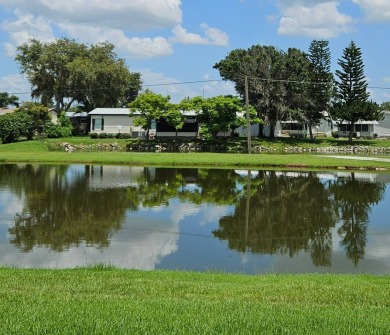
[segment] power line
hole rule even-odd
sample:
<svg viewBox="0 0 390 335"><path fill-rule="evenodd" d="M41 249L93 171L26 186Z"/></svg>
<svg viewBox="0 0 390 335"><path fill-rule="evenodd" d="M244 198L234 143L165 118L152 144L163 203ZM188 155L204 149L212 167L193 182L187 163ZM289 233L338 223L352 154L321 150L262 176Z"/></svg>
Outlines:
<svg viewBox="0 0 390 335"><path fill-rule="evenodd" d="M146 87L163 86L175 85L192 84L199 83L216 82L220 82L225 80L220 79L216 79L214 80L200 80L192 81L178 82L164 83L150 84L142 85Z"/></svg>
<svg viewBox="0 0 390 335"><path fill-rule="evenodd" d="M247 77L251 81L275 82L278 83L287 83L307 85L327 85L330 83L318 82L304 81L284 79L261 78L257 77ZM144 84L143 87L157 87L162 86L181 85L185 85L201 83L218 82L222 82L226 80L220 79L211 79L209 80L204 80L184 81L180 82L160 83ZM78 89L64 89L64 91L70 91L74 92L97 91L109 90L112 88L106 87L99 87L101 88L86 89L82 88ZM390 87L378 86L367 86L367 88L372 89L390 90ZM32 91L28 92L8 92L8 94L19 95L32 94ZM37 95L47 93L53 93L55 90L46 90L44 91L36 92ZM244 80L244 76L243 78L234 78L237 80Z"/></svg>

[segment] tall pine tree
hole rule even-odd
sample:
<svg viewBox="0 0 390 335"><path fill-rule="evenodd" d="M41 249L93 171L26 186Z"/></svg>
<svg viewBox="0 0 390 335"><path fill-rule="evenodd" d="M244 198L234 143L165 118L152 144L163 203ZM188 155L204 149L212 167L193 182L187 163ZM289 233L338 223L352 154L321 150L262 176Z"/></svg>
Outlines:
<svg viewBox="0 0 390 335"><path fill-rule="evenodd" d="M331 66L331 57L329 49L329 42L324 40L313 40L310 45L308 55L309 61L311 65L310 78L311 83L308 88L308 106L305 112L305 117L310 133L311 140L313 138L312 127L320 121L324 114L324 112L328 111L333 91L332 87L334 78L330 68Z"/></svg>
<svg viewBox="0 0 390 335"><path fill-rule="evenodd" d="M367 84L364 72L364 66L361 49L357 47L353 41L344 49L342 58L337 61L342 70L336 70L336 75L340 79L336 81L336 98L331 110L332 118L341 122L346 121L350 124L349 141L352 142L354 127L355 123L360 120L379 120L383 117L379 107L375 102L368 101L369 95L367 91Z"/></svg>

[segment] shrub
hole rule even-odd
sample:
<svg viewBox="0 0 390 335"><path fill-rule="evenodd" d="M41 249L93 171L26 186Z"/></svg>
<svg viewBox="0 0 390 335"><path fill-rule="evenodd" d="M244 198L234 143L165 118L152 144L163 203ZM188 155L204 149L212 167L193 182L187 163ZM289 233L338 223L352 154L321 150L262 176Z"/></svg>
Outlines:
<svg viewBox="0 0 390 335"><path fill-rule="evenodd" d="M90 134L89 132L89 137L92 139L98 139L99 135L95 132L91 132Z"/></svg>
<svg viewBox="0 0 390 335"><path fill-rule="evenodd" d="M46 137L51 138L55 138L68 137L72 135L72 129L68 127L64 127L58 124L54 124L51 122L47 122L45 126L45 131Z"/></svg>
<svg viewBox="0 0 390 335"><path fill-rule="evenodd" d="M22 112L15 112L0 116L0 138L2 143L10 143L18 141L20 137L24 136L28 139L31 139L36 131L36 125L32 116L26 113Z"/></svg>
<svg viewBox="0 0 390 335"><path fill-rule="evenodd" d="M131 138L131 134L129 133L119 133L117 136L118 139L127 139Z"/></svg>
<svg viewBox="0 0 390 335"><path fill-rule="evenodd" d="M62 113L58 119L58 124L55 124L48 120L45 124L45 129L44 129L46 137L51 138L56 138L67 137L72 136L73 127L69 119L65 115L65 113Z"/></svg>
<svg viewBox="0 0 390 335"><path fill-rule="evenodd" d="M103 133L99 133L98 137L99 135L99 139L103 139L108 137L107 134L108 133L101 132Z"/></svg>

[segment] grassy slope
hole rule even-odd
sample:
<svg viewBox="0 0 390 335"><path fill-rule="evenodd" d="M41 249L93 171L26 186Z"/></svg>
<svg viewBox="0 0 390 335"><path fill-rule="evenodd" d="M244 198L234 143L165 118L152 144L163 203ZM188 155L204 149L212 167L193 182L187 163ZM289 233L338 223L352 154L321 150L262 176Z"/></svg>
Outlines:
<svg viewBox="0 0 390 335"><path fill-rule="evenodd" d="M5 334L193 334L382 334L388 333L388 321L390 317L390 277L330 275L281 275L251 276L216 273L198 273L155 271L149 272L95 268L66 270L32 270L0 269L0 313L2 320L0 324L0 333Z"/></svg>
<svg viewBox="0 0 390 335"><path fill-rule="evenodd" d="M47 143L57 143L61 140L50 140L46 142L40 141L23 142L4 145L0 145L0 162L30 162L75 163L118 164L174 166L172 165L199 166L232 167L252 167L256 168L269 167L279 167L333 169L345 168L350 169L370 169L379 168L390 169L390 163L371 161L345 160L335 158L323 157L319 155L297 154L243 154L187 153L146 153L124 152L76 152L68 153L61 151L49 151ZM273 142L262 141L263 145L269 146L279 149L297 142L277 140ZM73 138L62 140L77 144L97 143L96 140L90 140L86 138ZM317 143L319 146L340 145L345 145L345 141L337 141L329 139ZM370 145L379 146L390 141L372 141ZM309 142L303 141L301 146L314 145ZM106 140L105 143L114 142L116 140Z"/></svg>

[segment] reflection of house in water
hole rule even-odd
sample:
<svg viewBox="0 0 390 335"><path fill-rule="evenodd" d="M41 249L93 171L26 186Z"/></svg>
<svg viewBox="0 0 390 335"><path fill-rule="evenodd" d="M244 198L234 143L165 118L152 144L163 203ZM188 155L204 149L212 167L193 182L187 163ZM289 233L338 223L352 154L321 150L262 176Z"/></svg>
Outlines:
<svg viewBox="0 0 390 335"><path fill-rule="evenodd" d="M144 172L144 167L138 167L102 165L85 165L86 174L89 180L89 185L91 189L98 189L119 188L128 187L135 184L139 177L143 176Z"/></svg>
<svg viewBox="0 0 390 335"><path fill-rule="evenodd" d="M315 173L318 178L322 179L331 180L335 180L341 178L346 178L344 179L353 178L358 180L375 182L390 183L390 174L361 173L357 172L346 172L337 171L333 172L329 171L331 172ZM295 172L271 172L278 176L283 176L295 178L298 177L308 177L310 173L306 172L302 172L299 171ZM270 172L266 172L266 175L272 173Z"/></svg>
<svg viewBox="0 0 390 335"><path fill-rule="evenodd" d="M148 167L148 172L150 176L154 176L154 179L157 180L161 181L168 180L173 177L177 175L180 175L185 183L187 184L196 183L196 182L198 178L198 169L196 168L180 168L174 169L174 173L172 173L172 168L153 168Z"/></svg>

